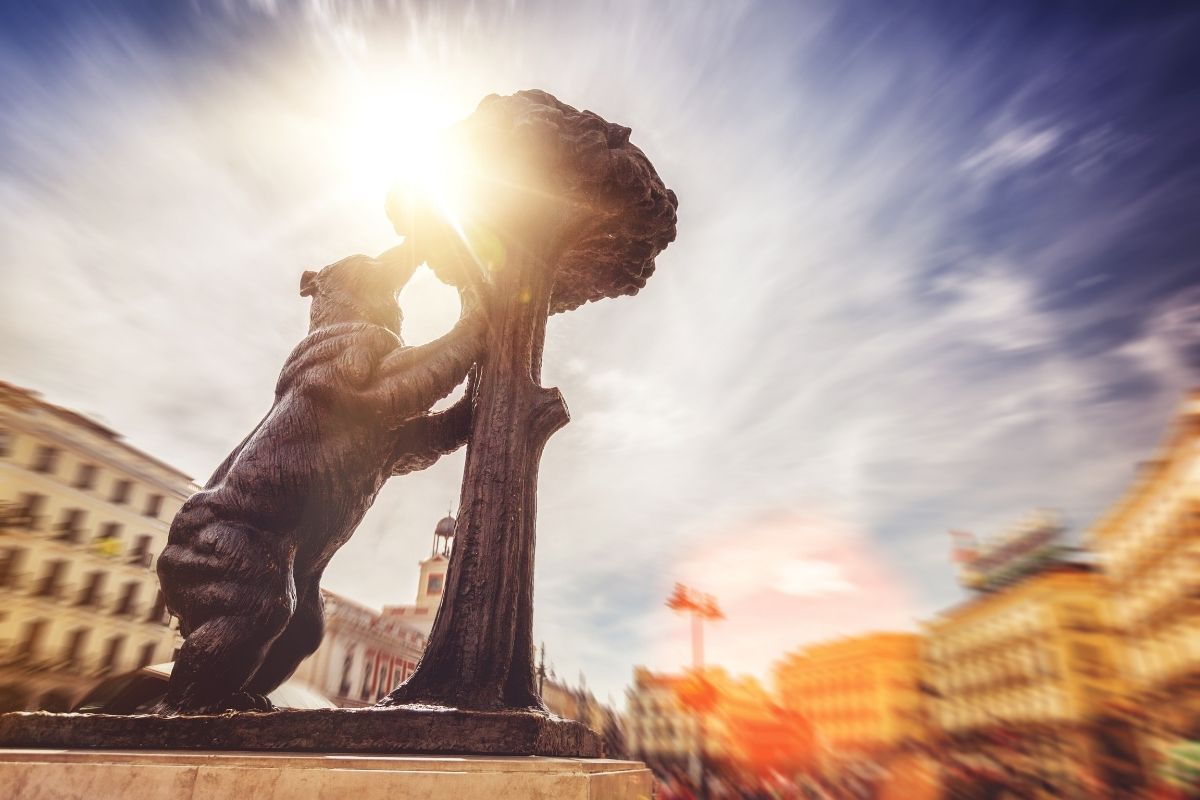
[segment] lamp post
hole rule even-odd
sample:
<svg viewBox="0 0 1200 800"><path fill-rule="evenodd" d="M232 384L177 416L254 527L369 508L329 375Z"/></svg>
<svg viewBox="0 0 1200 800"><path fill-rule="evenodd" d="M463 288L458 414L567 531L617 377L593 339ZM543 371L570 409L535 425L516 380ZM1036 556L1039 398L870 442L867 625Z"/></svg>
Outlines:
<svg viewBox="0 0 1200 800"><path fill-rule="evenodd" d="M699 592L680 583L676 583L673 592L665 604L674 611L690 613L692 625L692 665L696 680L703 684L707 683L704 674L703 635L703 625L705 620L714 621L724 619L714 596ZM693 705L697 731L698 771L698 795L701 800L707 799L705 752L705 716L707 703L700 701ZM701 693L701 695L711 695L711 693Z"/></svg>

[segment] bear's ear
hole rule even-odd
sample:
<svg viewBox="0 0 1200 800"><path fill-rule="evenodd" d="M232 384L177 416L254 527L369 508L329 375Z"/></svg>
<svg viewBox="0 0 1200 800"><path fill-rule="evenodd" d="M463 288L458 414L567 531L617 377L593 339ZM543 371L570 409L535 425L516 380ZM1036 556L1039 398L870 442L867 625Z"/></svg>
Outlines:
<svg viewBox="0 0 1200 800"><path fill-rule="evenodd" d="M300 297L308 297L314 295L317 289L317 285L316 280L318 275L317 271L307 270L302 273L300 284Z"/></svg>

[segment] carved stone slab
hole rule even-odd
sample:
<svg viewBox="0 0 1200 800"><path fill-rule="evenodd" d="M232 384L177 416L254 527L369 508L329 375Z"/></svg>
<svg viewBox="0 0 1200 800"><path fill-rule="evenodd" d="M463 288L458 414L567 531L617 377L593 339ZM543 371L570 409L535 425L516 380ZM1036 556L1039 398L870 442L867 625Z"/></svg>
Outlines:
<svg viewBox="0 0 1200 800"><path fill-rule="evenodd" d="M91 748L116 749L255 750L337 753L496 755L514 756L535 755L574 758L600 758L604 756L602 738L579 722L528 711L477 712L452 709L409 707L323 710L284 710L265 713L245 712L188 716L61 714L42 712L16 712L0 714L0 748Z"/></svg>
<svg viewBox="0 0 1200 800"><path fill-rule="evenodd" d="M335 797L356 800L463 800L470 797L491 800L646 800L653 795L653 774L639 762L593 759L476 756L346 755L196 751L34 750L0 750L0 795L25 800L63 800L70 797L91 800L226 800L233 798L276 798L282 800L330 800Z"/></svg>

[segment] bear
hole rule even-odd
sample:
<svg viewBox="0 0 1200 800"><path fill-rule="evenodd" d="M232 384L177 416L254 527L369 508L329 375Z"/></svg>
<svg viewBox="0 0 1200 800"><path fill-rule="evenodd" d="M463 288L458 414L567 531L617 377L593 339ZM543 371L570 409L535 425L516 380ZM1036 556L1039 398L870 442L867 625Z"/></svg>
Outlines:
<svg viewBox="0 0 1200 800"><path fill-rule="evenodd" d="M281 370L270 411L175 515L157 569L168 609L179 618L183 641L159 713L212 713L227 710L270 710L266 695L289 677L322 640L324 620L319 580L330 559L350 537L389 476L424 468L466 443L470 426L472 390L448 410L431 414L431 407L461 383L483 352L487 329L481 283L466 281L459 289L463 312L454 328L440 339L417 347L405 346L401 337L402 314L397 296L421 261L414 246L401 245L376 258L358 254L301 277L300 296L311 298L309 334L295 347Z"/></svg>

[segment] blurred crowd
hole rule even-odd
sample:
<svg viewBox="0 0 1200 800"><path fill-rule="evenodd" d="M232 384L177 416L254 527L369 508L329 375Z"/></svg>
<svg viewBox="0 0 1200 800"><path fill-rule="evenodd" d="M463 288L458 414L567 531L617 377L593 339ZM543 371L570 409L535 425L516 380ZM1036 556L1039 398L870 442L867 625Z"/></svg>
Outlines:
<svg viewBox="0 0 1200 800"><path fill-rule="evenodd" d="M1200 796L1200 776L1194 771L1166 771L1142 785L1119 785L1103 779L1093 770L1083 764L1049 775L1030 762L988 754L940 756L931 752L921 752L885 763L863 758L830 769L787 776L774 771L763 774L733 770L715 771L706 776L703 788L684 770L668 769L656 774L656 800L842 800L1047 800L1063 798L1078 800L1197 800Z"/></svg>

